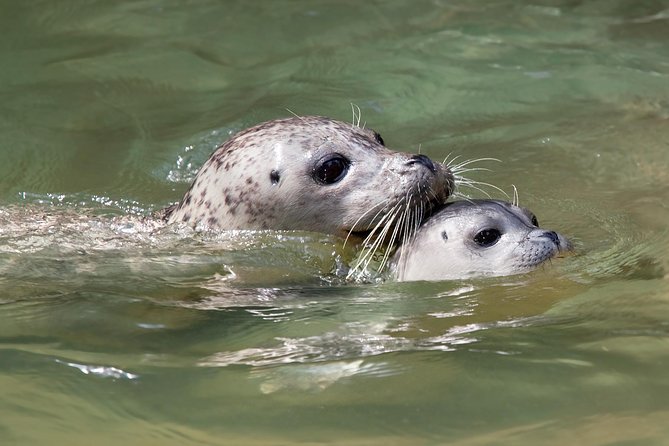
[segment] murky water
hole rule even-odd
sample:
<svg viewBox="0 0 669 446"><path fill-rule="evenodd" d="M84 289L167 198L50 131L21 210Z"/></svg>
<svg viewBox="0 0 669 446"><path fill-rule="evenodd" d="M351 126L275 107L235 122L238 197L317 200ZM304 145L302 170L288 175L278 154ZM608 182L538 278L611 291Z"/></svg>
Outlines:
<svg viewBox="0 0 669 446"><path fill-rule="evenodd" d="M669 284L667 280L669 199L669 3L665 1L413 1L365 2L101 1L0 1L0 285L0 439L3 444L462 444L669 444ZM425 153L436 159L495 157L474 179L519 192L521 203L536 212L542 224L571 237L578 253L529 275L461 282L345 284L336 273L351 256L336 238L302 233L202 234L161 228L138 218L178 200L196 171L215 146L239 129L293 112L351 120L351 103L360 107L364 122L381 133L389 148Z"/></svg>

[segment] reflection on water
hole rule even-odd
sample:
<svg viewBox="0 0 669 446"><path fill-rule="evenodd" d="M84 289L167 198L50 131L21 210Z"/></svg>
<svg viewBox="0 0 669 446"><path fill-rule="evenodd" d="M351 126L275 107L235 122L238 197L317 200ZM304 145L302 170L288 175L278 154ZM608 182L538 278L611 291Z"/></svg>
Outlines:
<svg viewBox="0 0 669 446"><path fill-rule="evenodd" d="M98 444L262 444L320 442L351 444L559 444L664 443L669 436L666 375L669 309L667 240L669 141L669 9L661 2L594 1L514 2L386 2L382 4L339 2L110 2L69 0L58 2L1 2L0 76L0 335L1 439L8 444L55 444L94 441ZM297 114L322 114L349 121L351 102L362 109L362 122L380 132L390 147L450 159L498 158L471 176L506 190L519 189L520 204L534 210L542 224L562 232L576 243L576 256L558 260L531 274L504 278L436 283L345 284L343 270L353 254L335 238L304 233L209 234L162 226L150 213L178 200L209 153L232 133L263 120ZM463 188L462 193L480 197L481 191Z"/></svg>

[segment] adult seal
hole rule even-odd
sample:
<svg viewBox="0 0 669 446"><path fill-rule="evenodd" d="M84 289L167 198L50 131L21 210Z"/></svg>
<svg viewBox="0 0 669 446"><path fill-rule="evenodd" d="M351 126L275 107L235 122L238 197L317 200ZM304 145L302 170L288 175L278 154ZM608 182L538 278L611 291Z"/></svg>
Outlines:
<svg viewBox="0 0 669 446"><path fill-rule="evenodd" d="M571 249L571 243L563 236L553 231L539 228L537 218L527 209L500 200L472 200L448 203L445 207L426 220L412 239L397 250L391 262L395 278L400 281L464 279L475 276L502 276L528 272L561 253Z"/></svg>
<svg viewBox="0 0 669 446"><path fill-rule="evenodd" d="M404 233L419 224L430 210L446 201L454 187L454 177L449 169L425 156L392 151L385 147L383 139L373 130L323 117L309 116L268 121L240 132L216 149L200 170L180 203L165 210L164 217L170 223L180 222L196 227L220 230L247 229L304 230L347 236L352 233L375 234L383 239L394 231Z"/></svg>

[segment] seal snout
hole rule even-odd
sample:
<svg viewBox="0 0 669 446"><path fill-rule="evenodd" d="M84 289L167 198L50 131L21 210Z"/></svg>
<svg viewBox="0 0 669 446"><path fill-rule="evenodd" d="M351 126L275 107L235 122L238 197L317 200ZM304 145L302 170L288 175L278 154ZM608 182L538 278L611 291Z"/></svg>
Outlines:
<svg viewBox="0 0 669 446"><path fill-rule="evenodd" d="M548 239L555 244L560 253L568 252L573 250L573 246L570 240L566 238L560 234L554 231L545 231L540 237Z"/></svg>
<svg viewBox="0 0 669 446"><path fill-rule="evenodd" d="M436 173L436 167L433 161L428 157L422 154L418 154L411 157L409 161L407 161L407 165L411 166L415 164L419 164L429 169L432 173Z"/></svg>
<svg viewBox="0 0 669 446"><path fill-rule="evenodd" d="M546 231L540 236L546 238L547 238L557 245L558 246L560 246L560 238L558 234L554 231Z"/></svg>

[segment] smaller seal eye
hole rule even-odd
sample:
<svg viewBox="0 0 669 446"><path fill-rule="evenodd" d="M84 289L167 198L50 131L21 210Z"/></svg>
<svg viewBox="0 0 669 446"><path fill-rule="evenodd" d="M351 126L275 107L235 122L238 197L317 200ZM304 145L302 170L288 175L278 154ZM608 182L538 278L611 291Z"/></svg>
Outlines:
<svg viewBox="0 0 669 446"><path fill-rule="evenodd" d="M374 133L374 137L375 141L383 146L385 146L385 144L383 139L379 133L375 132Z"/></svg>
<svg viewBox="0 0 669 446"><path fill-rule="evenodd" d="M342 180L346 174L350 165L350 161L342 156L337 154L337 155L326 159L315 167L313 173L313 177L319 182L325 184L333 184Z"/></svg>
<svg viewBox="0 0 669 446"><path fill-rule="evenodd" d="M495 245L501 237L501 232L493 227L489 229L485 229L480 231L475 235L473 239L475 243L481 247L489 247Z"/></svg>

